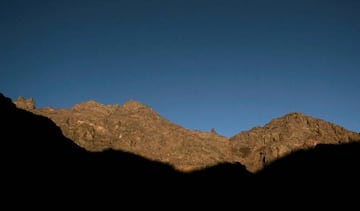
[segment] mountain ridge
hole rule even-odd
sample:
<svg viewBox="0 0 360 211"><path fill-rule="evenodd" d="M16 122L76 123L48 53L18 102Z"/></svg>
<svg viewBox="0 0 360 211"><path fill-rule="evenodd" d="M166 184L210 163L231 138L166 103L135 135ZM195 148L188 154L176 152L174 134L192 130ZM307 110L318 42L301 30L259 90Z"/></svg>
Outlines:
<svg viewBox="0 0 360 211"><path fill-rule="evenodd" d="M260 170L268 164L278 159L298 150L315 148L319 144L336 144L347 143L359 140L360 134L347 130L339 125L320 119L309 116L299 112L292 112L280 117L273 119L262 127L255 127L248 131L244 131L230 138L234 155L242 163L251 171L254 172Z"/></svg>
<svg viewBox="0 0 360 211"><path fill-rule="evenodd" d="M53 120L61 129L64 135L80 146L90 151L102 151L108 149L122 150L143 156L151 160L160 161L172 165L176 169L182 171L193 171L203 169L221 163L243 163L249 171L256 172L262 169L268 164L298 150L314 148L317 144L333 144L346 143L360 140L359 134L327 121L312 117L300 112L292 112L280 117L273 119L262 127L255 127L248 131L243 131L229 138L221 136L214 132L206 132L187 129L164 118L150 107L134 100L130 100L121 105L105 105L92 100L77 104L70 109L36 108L32 98L27 100L20 96L15 102L16 106L39 115L43 115Z"/></svg>

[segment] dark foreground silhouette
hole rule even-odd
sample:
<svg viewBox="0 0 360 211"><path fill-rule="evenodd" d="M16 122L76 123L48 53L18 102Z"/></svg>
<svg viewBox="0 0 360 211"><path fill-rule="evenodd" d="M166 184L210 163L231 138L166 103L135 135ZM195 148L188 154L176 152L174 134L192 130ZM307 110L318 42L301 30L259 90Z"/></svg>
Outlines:
<svg viewBox="0 0 360 211"><path fill-rule="evenodd" d="M141 199L151 199L154 203L165 200L180 205L188 204L192 202L211 204L222 198L229 199L228 203L240 201L244 203L254 199L269 200L274 200L278 197L287 197L305 191L304 197L315 199L318 195L333 196L338 200L342 198L351 198L350 191L359 192L360 142L340 145L320 145L312 150L296 152L269 165L261 171L255 174L248 172L242 164L223 164L199 171L187 174L176 171L170 166L159 162L151 161L131 153L109 150L95 153L89 152L78 146L72 141L63 136L61 131L50 119L16 108L10 99L0 94L1 162L1 178L2 193L6 196L2 200L22 200L29 197L38 198L30 202L39 205L43 199L59 205L84 198L87 205L106 200L108 204L127 203L130 198L139 202L130 204L134 207L142 206ZM254 208L258 204L252 204Z"/></svg>

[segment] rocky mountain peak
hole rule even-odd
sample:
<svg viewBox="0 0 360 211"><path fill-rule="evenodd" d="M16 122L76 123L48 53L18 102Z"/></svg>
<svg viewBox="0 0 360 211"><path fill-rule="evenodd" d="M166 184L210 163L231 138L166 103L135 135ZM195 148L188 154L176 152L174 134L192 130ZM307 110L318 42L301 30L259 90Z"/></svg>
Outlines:
<svg viewBox="0 0 360 211"><path fill-rule="evenodd" d="M92 100L77 104L70 109L75 112L80 112L80 113L84 112L86 113L90 112L94 114L95 116L98 112L98 114L108 114L112 112L114 110L115 106L109 105L105 105Z"/></svg>
<svg viewBox="0 0 360 211"><path fill-rule="evenodd" d="M122 108L128 110L132 110L134 111L142 109L151 109L151 108L137 101L133 100L130 100L128 101L122 105Z"/></svg>
<svg viewBox="0 0 360 211"><path fill-rule="evenodd" d="M265 127L274 126L279 127L284 126L295 125L308 124L309 121L316 121L316 119L303 113L297 112L292 112L278 118L275 118L268 123Z"/></svg>
<svg viewBox="0 0 360 211"><path fill-rule="evenodd" d="M26 99L22 96L20 96L15 102L14 100L15 105L19 108L26 110L31 110L35 109L35 102L33 98Z"/></svg>
<svg viewBox="0 0 360 211"><path fill-rule="evenodd" d="M77 104L73 106L73 109L81 109L85 108L84 109L96 107L104 107L104 105L93 100L88 100L90 101L87 101Z"/></svg>
<svg viewBox="0 0 360 211"><path fill-rule="evenodd" d="M312 117L300 112L292 112L290 113L289 113L279 118L284 119L289 121L304 120L310 118L314 118Z"/></svg>

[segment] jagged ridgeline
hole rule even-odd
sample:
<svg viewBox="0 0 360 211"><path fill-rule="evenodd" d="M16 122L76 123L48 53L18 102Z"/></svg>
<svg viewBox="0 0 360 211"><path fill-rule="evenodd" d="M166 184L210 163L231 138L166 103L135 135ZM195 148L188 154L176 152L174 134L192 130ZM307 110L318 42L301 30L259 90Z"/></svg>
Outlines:
<svg viewBox="0 0 360 211"><path fill-rule="evenodd" d="M320 144L337 144L360 141L360 135L335 124L300 113L290 113L279 118L275 118L263 127L255 127L249 131L242 132L230 138L218 135L215 131L207 132L186 129L162 117L150 107L135 101L129 101L122 105L106 105L93 101L89 101L75 105L71 109L36 108L33 99L26 99L20 97L14 102L17 107L49 118L55 122L61 129L64 135L88 151L102 151L106 149L112 149L130 152L152 160L159 161L169 164L182 171L190 171L197 170L223 163L242 163L250 172L256 172L262 169L268 164L289 154L302 149L310 149Z"/></svg>

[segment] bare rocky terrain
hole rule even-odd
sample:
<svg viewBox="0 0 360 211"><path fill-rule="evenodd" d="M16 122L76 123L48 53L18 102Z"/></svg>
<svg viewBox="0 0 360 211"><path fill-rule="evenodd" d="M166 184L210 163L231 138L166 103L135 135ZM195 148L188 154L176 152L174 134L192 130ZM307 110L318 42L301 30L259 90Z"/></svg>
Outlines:
<svg viewBox="0 0 360 211"><path fill-rule="evenodd" d="M290 113L272 120L263 127L255 127L251 130L242 132L230 138L223 137L214 132L205 132L186 129L165 119L151 108L136 101L129 101L122 105L106 105L93 101L89 101L78 104L69 109L36 108L33 99L26 99L20 97L14 102L16 106L36 114L48 117L60 127L64 135L86 150L95 152L111 149L129 152L142 156L148 159L172 165L176 169L182 171L189 171L198 170L224 163L241 163L251 172L256 172L262 169L267 165L285 156L302 149L311 149L320 144L339 144L360 141L360 134L346 129L335 124L300 113Z"/></svg>

